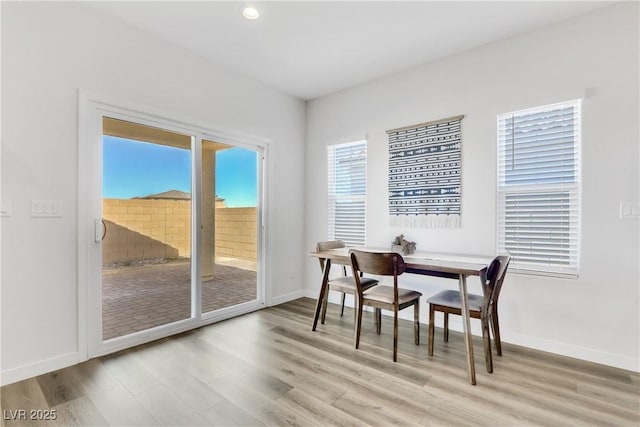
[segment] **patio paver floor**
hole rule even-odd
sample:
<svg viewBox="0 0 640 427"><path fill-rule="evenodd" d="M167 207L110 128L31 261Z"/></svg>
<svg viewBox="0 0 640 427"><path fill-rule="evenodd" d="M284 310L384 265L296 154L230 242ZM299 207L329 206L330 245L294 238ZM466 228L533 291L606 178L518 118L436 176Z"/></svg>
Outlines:
<svg viewBox="0 0 640 427"><path fill-rule="evenodd" d="M103 271L103 340L129 334L153 327L189 318L191 313L191 305L190 262L175 262L175 263L148 265ZM216 263L213 279L202 282L202 309L203 313L255 300L257 293L257 275L255 271Z"/></svg>

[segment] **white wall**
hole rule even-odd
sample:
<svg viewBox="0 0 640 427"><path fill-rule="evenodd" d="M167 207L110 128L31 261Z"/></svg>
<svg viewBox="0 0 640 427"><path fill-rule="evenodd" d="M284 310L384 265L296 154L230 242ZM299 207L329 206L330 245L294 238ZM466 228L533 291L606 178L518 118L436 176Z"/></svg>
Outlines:
<svg viewBox="0 0 640 427"><path fill-rule="evenodd" d="M581 266L578 280L509 274L501 298L501 326L504 341L638 371L640 340L639 291L640 283L639 220L619 220L618 211L620 201L639 201L639 53L638 2L613 5L574 19L456 55L308 103L307 114L306 189L306 248L312 250L316 242L327 238L326 167L326 145L368 137L368 173L367 244L385 247L401 232L417 242L418 250L489 254L495 254L496 189L496 114L583 97L583 181ZM452 230L390 228L387 204L387 141L385 130L463 113L462 228ZM422 290L426 296L453 284L446 281L407 275L404 283ZM316 297L320 276L317 261L310 259L306 263L307 295ZM428 312L424 303L421 318L426 324ZM471 291L480 292L479 285L474 279Z"/></svg>
<svg viewBox="0 0 640 427"><path fill-rule="evenodd" d="M274 302L300 295L304 255L302 210L305 103L251 79L245 78L103 15L84 5L73 2L2 2L2 199L11 199L14 216L2 219L1 367L4 378L15 379L76 362L78 349L77 241L78 137L78 90L82 89L222 127L270 139L269 218L267 241L268 281ZM30 217L31 199L57 199L63 202L63 217L54 219L34 219ZM282 215L282 206L288 207L291 215Z"/></svg>

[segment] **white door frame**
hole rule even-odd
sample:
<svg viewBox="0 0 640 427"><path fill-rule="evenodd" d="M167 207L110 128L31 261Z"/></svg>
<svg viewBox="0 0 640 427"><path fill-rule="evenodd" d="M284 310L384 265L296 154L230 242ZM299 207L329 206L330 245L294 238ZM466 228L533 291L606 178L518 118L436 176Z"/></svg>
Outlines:
<svg viewBox="0 0 640 427"><path fill-rule="evenodd" d="M266 158L270 141L264 138L232 131L222 130L217 126L179 117L174 114L81 90L79 94L78 181L78 346L79 362L120 350L259 309L265 306L266 272L265 258L266 190ZM101 245L96 234L95 220L102 217L102 116L116 118L173 131L192 136L192 193L197 197L192 197L192 255L192 277L196 278L192 286L192 317L176 322L102 342L102 269ZM259 156L258 187L258 268L256 300L201 315L200 263L197 256L200 252L200 223L201 154L202 138L257 151Z"/></svg>

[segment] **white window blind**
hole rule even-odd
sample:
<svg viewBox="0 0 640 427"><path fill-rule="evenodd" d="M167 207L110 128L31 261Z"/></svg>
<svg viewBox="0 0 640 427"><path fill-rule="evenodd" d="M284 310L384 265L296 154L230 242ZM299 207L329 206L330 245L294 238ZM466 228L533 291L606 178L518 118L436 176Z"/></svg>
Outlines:
<svg viewBox="0 0 640 427"><path fill-rule="evenodd" d="M349 246L363 246L365 242L366 185L366 154L367 144L365 140L348 143L328 146L328 185L329 207L328 212L329 240L342 240Z"/></svg>
<svg viewBox="0 0 640 427"><path fill-rule="evenodd" d="M572 101L498 115L497 121L498 145L498 220L497 228L498 253L508 252L512 255L511 267L520 270L574 276L578 274L580 234L580 101Z"/></svg>

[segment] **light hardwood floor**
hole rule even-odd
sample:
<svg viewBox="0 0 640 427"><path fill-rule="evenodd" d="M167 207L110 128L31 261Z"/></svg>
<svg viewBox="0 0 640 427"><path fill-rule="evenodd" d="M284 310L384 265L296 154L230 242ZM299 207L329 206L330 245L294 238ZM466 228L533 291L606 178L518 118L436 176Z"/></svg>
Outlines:
<svg viewBox="0 0 640 427"><path fill-rule="evenodd" d="M330 304L326 324L310 332L315 300L300 299L149 344L0 388L3 426L72 426L233 425L238 426L287 425L318 426L410 425L573 426L640 426L640 381L639 374L505 344L502 357L494 357L494 374L485 373L481 340L475 339L478 386L471 386L467 381L464 344L461 334L452 332L448 343L442 342L442 330L436 329L435 356L427 357L427 327L421 328L421 345L414 346L412 322L401 321L398 363L392 363L392 320L384 316L382 334L376 335L370 312L364 315L360 350L353 349L353 312L349 310L340 319L337 306ZM9 420L23 410L30 419L31 410L55 410L57 419L52 421Z"/></svg>

